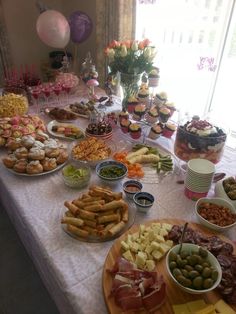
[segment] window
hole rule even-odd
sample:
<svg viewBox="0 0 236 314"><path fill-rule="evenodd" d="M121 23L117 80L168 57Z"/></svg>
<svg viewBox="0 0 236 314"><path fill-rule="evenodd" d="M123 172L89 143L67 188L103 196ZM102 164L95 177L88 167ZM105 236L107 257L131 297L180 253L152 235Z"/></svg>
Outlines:
<svg viewBox="0 0 236 314"><path fill-rule="evenodd" d="M149 1L137 1L136 26L136 39L150 38L157 48L157 53L155 64L160 70L160 84L155 92L162 91L167 92L168 99L174 102L181 113L187 112L191 115L198 114L203 118L210 113L213 119L227 127L236 130L235 119L231 113L236 113L236 107L234 103L236 96L234 75L236 68L236 15L235 0L163 0Z"/></svg>

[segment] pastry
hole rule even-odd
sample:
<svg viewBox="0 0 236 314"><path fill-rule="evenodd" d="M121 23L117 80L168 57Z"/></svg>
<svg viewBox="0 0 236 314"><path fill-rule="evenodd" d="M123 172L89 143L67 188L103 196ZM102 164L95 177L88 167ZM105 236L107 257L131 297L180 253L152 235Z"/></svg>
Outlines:
<svg viewBox="0 0 236 314"><path fill-rule="evenodd" d="M159 73L159 69L157 68L153 68L149 74L148 75L148 83L149 87L157 87L159 83L159 77L160 79Z"/></svg>
<svg viewBox="0 0 236 314"><path fill-rule="evenodd" d="M45 146L44 143L43 143L39 141L35 141L33 145L33 147L41 149L44 149Z"/></svg>
<svg viewBox="0 0 236 314"><path fill-rule="evenodd" d="M21 142L22 146L23 146L29 149L30 148L32 147L35 141L34 137L33 137L30 135L26 135L22 137Z"/></svg>
<svg viewBox="0 0 236 314"><path fill-rule="evenodd" d="M163 129L162 125L158 123L158 124L153 125L150 130L148 137L152 139L157 139L162 133Z"/></svg>
<svg viewBox="0 0 236 314"><path fill-rule="evenodd" d="M129 129L130 135L133 139L137 139L140 138L141 134L141 129L140 125L139 125L136 123L132 123L129 125Z"/></svg>
<svg viewBox="0 0 236 314"><path fill-rule="evenodd" d="M163 130L163 134L162 134L164 137L171 138L171 137L176 130L176 128L177 128L175 124L170 122L167 122L165 125L165 126Z"/></svg>
<svg viewBox="0 0 236 314"><path fill-rule="evenodd" d="M168 120L171 114L169 109L164 106L159 110L159 116L162 123L166 123Z"/></svg>
<svg viewBox="0 0 236 314"><path fill-rule="evenodd" d="M119 121L120 123L122 119L129 119L129 113L126 111L121 111L119 114Z"/></svg>
<svg viewBox="0 0 236 314"><path fill-rule="evenodd" d="M166 102L165 105L170 111L170 117L173 115L176 110L175 104L172 102Z"/></svg>
<svg viewBox="0 0 236 314"><path fill-rule="evenodd" d="M41 163L44 171L49 171L55 169L57 166L57 162L56 158L50 158L46 157Z"/></svg>
<svg viewBox="0 0 236 314"><path fill-rule="evenodd" d="M19 147L21 148L17 148L14 153L18 160L19 159L27 159L28 155L28 151L27 148L23 147Z"/></svg>
<svg viewBox="0 0 236 314"><path fill-rule="evenodd" d="M123 133L128 133L129 131L129 126L131 123L131 121L127 119L122 119L120 122L121 129Z"/></svg>
<svg viewBox="0 0 236 314"><path fill-rule="evenodd" d="M21 140L20 138L9 138L6 144L6 147L11 150L14 151L18 148L22 147Z"/></svg>
<svg viewBox="0 0 236 314"><path fill-rule="evenodd" d="M43 142L44 142L44 141L49 139L49 136L41 130L38 130L36 134L36 140Z"/></svg>
<svg viewBox="0 0 236 314"><path fill-rule="evenodd" d="M45 148L58 148L58 144L57 140L50 138L47 140L45 140L44 144Z"/></svg>
<svg viewBox="0 0 236 314"><path fill-rule="evenodd" d="M42 149L36 147L32 147L29 151L28 156L29 159L36 160L43 160L45 157L45 151Z"/></svg>
<svg viewBox="0 0 236 314"><path fill-rule="evenodd" d="M4 164L7 168L13 168L13 167L15 164L17 160L16 156L14 154L10 154L8 155L2 159L2 160Z"/></svg>
<svg viewBox="0 0 236 314"><path fill-rule="evenodd" d="M55 158L59 156L60 152L59 148L47 147L45 147L45 153L46 157L53 158Z"/></svg>
<svg viewBox="0 0 236 314"><path fill-rule="evenodd" d="M59 156L55 159L57 160L57 164L61 164L65 162L68 158L69 157L68 152L64 149L60 149L60 151Z"/></svg>
<svg viewBox="0 0 236 314"><path fill-rule="evenodd" d="M140 120L145 113L146 109L146 106L143 104L139 104L135 107L133 117L136 120Z"/></svg>
<svg viewBox="0 0 236 314"><path fill-rule="evenodd" d="M14 167L13 165L13 170L20 173L24 173L26 172L26 168L28 163L26 159L20 159L16 161Z"/></svg>
<svg viewBox="0 0 236 314"><path fill-rule="evenodd" d="M137 104L138 106L139 101L136 97L132 96L130 98L129 96L127 103L127 107L128 113L133 113L136 106Z"/></svg>
<svg viewBox="0 0 236 314"><path fill-rule="evenodd" d="M44 169L43 168L43 167L38 160L34 160L30 162L29 162L26 167L26 172L29 174L35 174L42 173Z"/></svg>

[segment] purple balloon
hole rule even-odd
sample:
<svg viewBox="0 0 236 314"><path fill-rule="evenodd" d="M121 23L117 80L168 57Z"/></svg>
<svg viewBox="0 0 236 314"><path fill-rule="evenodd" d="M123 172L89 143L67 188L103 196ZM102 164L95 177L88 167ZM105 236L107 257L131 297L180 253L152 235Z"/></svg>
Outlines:
<svg viewBox="0 0 236 314"><path fill-rule="evenodd" d="M92 31L93 24L92 21L88 15L81 11L75 11L77 12L73 12L69 17L70 32L71 36L71 40L75 43L81 43L85 41L90 35Z"/></svg>

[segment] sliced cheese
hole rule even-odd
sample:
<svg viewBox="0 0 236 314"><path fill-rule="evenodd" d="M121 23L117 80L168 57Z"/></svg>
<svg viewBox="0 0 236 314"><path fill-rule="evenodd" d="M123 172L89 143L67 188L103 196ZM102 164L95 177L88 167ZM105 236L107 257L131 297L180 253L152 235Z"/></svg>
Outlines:
<svg viewBox="0 0 236 314"><path fill-rule="evenodd" d="M153 271L155 268L155 262L153 260L147 259L146 262L146 269L149 271Z"/></svg>
<svg viewBox="0 0 236 314"><path fill-rule="evenodd" d="M204 308L193 312L193 314L212 314L212 311L214 314L215 309L214 305L210 304L208 306L207 304Z"/></svg>
<svg viewBox="0 0 236 314"><path fill-rule="evenodd" d="M164 243L165 241L164 237L160 235L155 235L155 239L157 242Z"/></svg>
<svg viewBox="0 0 236 314"><path fill-rule="evenodd" d="M125 241L121 241L121 245L122 249L126 250L125 251L129 250L130 247L129 246Z"/></svg>
<svg viewBox="0 0 236 314"><path fill-rule="evenodd" d="M153 242L152 240L151 244L150 248L151 246L151 251L158 250L159 250L160 246L160 244L158 242L154 241Z"/></svg>
<svg viewBox="0 0 236 314"><path fill-rule="evenodd" d="M158 262L163 256L163 255L160 251L156 250L155 250L151 253L155 260L156 259Z"/></svg>
<svg viewBox="0 0 236 314"><path fill-rule="evenodd" d="M188 309L187 305L185 304L181 304L179 305L174 305L172 306L174 314L191 314L191 313Z"/></svg>
<svg viewBox="0 0 236 314"><path fill-rule="evenodd" d="M216 302L215 307L215 308L217 311L218 312L224 314L235 314L236 312L227 304L221 299L220 300Z"/></svg>
<svg viewBox="0 0 236 314"><path fill-rule="evenodd" d="M122 254L123 257L129 261L134 262L134 259L132 254L130 250L129 250Z"/></svg>
<svg viewBox="0 0 236 314"><path fill-rule="evenodd" d="M159 234L159 235L163 236L163 237L168 235L168 231L165 229L161 228Z"/></svg>
<svg viewBox="0 0 236 314"><path fill-rule="evenodd" d="M139 251L140 247L141 246L137 243L135 242L134 241L130 247L130 251L136 253Z"/></svg>
<svg viewBox="0 0 236 314"><path fill-rule="evenodd" d="M202 308L206 307L206 304L204 300L202 299L198 300L195 301L189 302L186 304L190 312L192 313L199 310L204 309Z"/></svg>

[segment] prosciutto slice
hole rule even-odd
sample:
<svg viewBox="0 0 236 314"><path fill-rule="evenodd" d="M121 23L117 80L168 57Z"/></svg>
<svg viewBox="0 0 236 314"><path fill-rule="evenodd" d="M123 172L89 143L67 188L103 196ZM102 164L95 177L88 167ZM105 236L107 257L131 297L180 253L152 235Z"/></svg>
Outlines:
<svg viewBox="0 0 236 314"><path fill-rule="evenodd" d="M162 276L158 277L157 273L152 271L153 272L139 270L134 268L134 264L120 258L110 272L114 277L111 292L111 296L113 296L116 304L124 311L134 310L138 310L144 307L147 311L151 312L161 306L165 300L166 292L166 286Z"/></svg>

